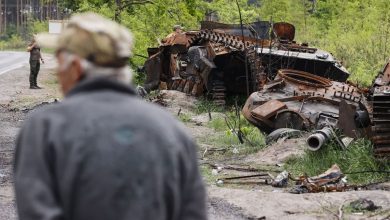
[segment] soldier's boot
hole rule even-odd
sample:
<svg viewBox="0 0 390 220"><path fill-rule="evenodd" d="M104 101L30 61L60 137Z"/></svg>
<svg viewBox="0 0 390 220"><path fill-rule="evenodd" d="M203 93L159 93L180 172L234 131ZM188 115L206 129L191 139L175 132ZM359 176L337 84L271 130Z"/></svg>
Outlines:
<svg viewBox="0 0 390 220"><path fill-rule="evenodd" d="M36 89L34 81L34 77L31 73L29 79L30 85L30 89Z"/></svg>
<svg viewBox="0 0 390 220"><path fill-rule="evenodd" d="M35 89L40 89L42 88L38 86L37 83L37 75L34 76L34 82L33 80Z"/></svg>

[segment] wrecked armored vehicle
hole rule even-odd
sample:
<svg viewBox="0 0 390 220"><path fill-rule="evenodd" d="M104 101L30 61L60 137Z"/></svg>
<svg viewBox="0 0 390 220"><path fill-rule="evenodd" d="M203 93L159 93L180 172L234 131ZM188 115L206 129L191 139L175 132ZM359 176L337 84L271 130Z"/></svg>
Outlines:
<svg viewBox="0 0 390 220"><path fill-rule="evenodd" d="M247 100L243 108L243 114L246 119L263 131L268 133L280 128L291 128L299 130L306 130L321 129L326 126L338 127L350 136L355 137L364 136L368 133L366 129L369 125L369 115L362 112L366 112L367 101L365 97L365 91L353 85L341 82L333 81L326 78L305 72L291 69L280 69L274 80L267 83L262 90L252 93ZM362 113L357 115L354 113Z"/></svg>
<svg viewBox="0 0 390 220"><path fill-rule="evenodd" d="M350 83L332 81L326 78L318 76L308 73L291 69L280 69L275 79L265 84L262 90L252 93L247 100L242 111L244 116L249 122L258 127L261 131L269 133L281 128L290 128L309 131L317 130L318 135L310 136L307 141L309 149L314 150L318 150L324 140L334 135L333 129L337 129L347 136L353 138L359 138L364 137L372 139L375 149L375 154L380 155L390 155L390 67L389 62L375 80L370 90L364 88L360 88Z"/></svg>
<svg viewBox="0 0 390 220"><path fill-rule="evenodd" d="M158 88L176 90L197 96L209 94L217 104L224 104L226 96L233 95L247 95L262 88L265 83L276 76L279 69L288 68L307 72L342 82L348 78L349 72L327 52L310 47L306 44L298 44L294 41L295 33L295 26L282 22L273 24L263 21L246 24L242 30L240 25L232 24L225 24L207 21L201 23L201 29L171 36L158 48L148 48L149 57L145 63L146 80L144 86L147 91L153 90Z"/></svg>

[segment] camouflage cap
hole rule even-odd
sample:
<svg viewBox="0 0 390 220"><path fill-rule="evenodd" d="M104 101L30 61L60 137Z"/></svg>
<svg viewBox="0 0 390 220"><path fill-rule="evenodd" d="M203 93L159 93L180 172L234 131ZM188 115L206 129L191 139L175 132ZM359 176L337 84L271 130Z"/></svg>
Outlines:
<svg viewBox="0 0 390 220"><path fill-rule="evenodd" d="M131 50L133 42L131 33L124 27L95 13L74 14L66 26L59 35L51 34L37 34L37 42L43 47L53 48L59 51L64 50L77 55L99 66L112 67L120 67L126 65L131 54Z"/></svg>

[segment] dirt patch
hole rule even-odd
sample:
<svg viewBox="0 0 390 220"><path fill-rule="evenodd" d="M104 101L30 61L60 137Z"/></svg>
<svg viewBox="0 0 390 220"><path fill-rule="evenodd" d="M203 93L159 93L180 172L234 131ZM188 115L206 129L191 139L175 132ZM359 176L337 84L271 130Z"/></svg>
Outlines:
<svg viewBox="0 0 390 220"><path fill-rule="evenodd" d="M276 142L268 146L264 149L255 154L249 155L244 159L245 163L250 164L258 164L262 165L267 164L280 164L285 162L289 158L295 156L299 156L303 154L306 147L306 137L290 139L280 139Z"/></svg>
<svg viewBox="0 0 390 220"><path fill-rule="evenodd" d="M247 216L243 214L243 210L240 208L229 203L224 200L217 198L209 198L208 205L209 218L213 220L246 220L250 218L251 218L251 216Z"/></svg>
<svg viewBox="0 0 390 220"><path fill-rule="evenodd" d="M224 200L237 207L242 208L244 215L251 216L258 218L264 216L268 219L338 219L333 215L338 213L339 207L343 204L347 205L350 202L359 198L366 198L372 200L377 205L382 206L382 210L388 210L390 207L390 193L381 191L356 191L350 192L328 193L307 194L299 195L287 193L281 191L271 192L264 192L248 190L216 187L209 187L209 193L211 198L216 198ZM372 219L381 219L387 216L385 214L378 213ZM343 215L347 218L354 216L352 213L347 215ZM362 218L368 218L366 214L366 217L359 216Z"/></svg>
<svg viewBox="0 0 390 220"><path fill-rule="evenodd" d="M185 114L192 114L196 106L197 101L194 97L178 91L172 90L163 90L159 93L163 100L167 104L166 108L171 112L176 115L180 110L180 113Z"/></svg>

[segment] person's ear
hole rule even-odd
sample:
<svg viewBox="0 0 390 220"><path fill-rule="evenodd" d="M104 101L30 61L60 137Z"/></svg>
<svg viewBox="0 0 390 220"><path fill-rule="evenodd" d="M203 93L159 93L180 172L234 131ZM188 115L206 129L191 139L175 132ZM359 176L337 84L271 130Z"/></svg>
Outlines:
<svg viewBox="0 0 390 220"><path fill-rule="evenodd" d="M74 74L75 81L80 81L83 77L83 69L82 67L80 58L77 58L73 60L73 65L72 65L74 69L74 71L73 71L75 75Z"/></svg>

